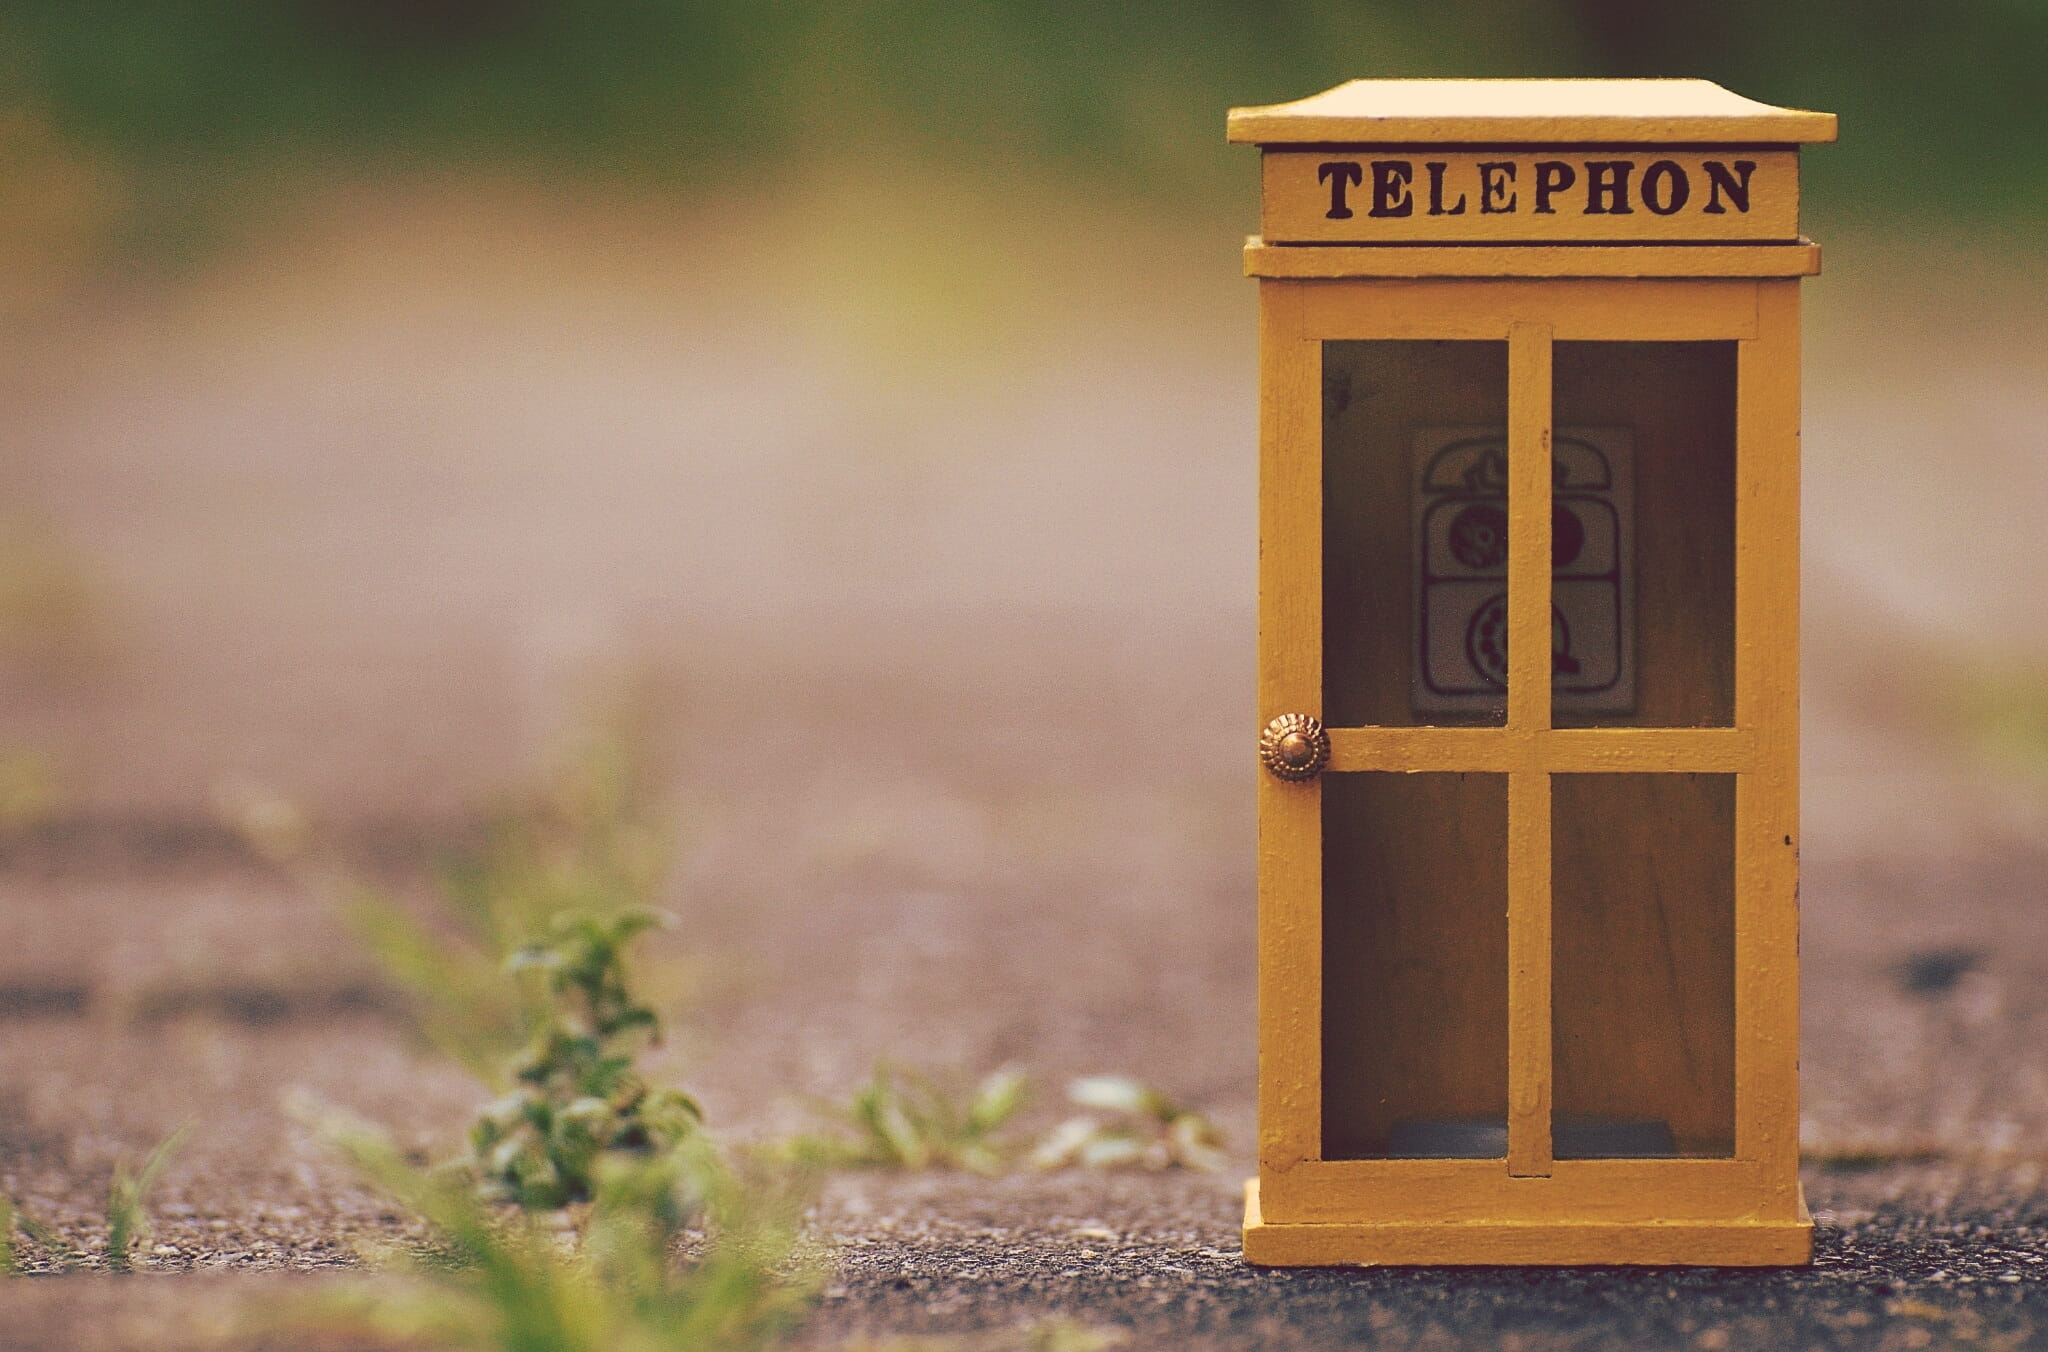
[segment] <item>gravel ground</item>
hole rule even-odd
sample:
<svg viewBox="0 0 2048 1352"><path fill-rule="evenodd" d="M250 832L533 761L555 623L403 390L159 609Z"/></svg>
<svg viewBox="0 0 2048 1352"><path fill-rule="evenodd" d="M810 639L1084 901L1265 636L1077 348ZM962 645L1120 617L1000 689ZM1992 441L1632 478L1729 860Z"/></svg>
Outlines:
<svg viewBox="0 0 2048 1352"><path fill-rule="evenodd" d="M1814 1267L1787 1271L1564 1269L1260 1271L1245 1267L1237 1253L1237 1190L1229 1180L1201 1176L849 1177L836 1181L820 1209L819 1227L838 1242L837 1273L802 1341L819 1349L929 1335L961 1348L1022 1347L1020 1331L1061 1319L1098 1331L1134 1348L1500 1347L1505 1348L2029 1348L2048 1344L2048 1197L2039 1163L1967 1166L1942 1163L1808 1175L1820 1229ZM303 1300L316 1277L262 1273L151 1274L125 1280L93 1277L16 1282L5 1288L0 1347L110 1349L292 1346L299 1339L250 1335L246 1328ZM319 1266L321 1253L294 1255L295 1267Z"/></svg>
<svg viewBox="0 0 2048 1352"><path fill-rule="evenodd" d="M448 1153L477 1102L476 1086L411 1043L336 912L351 878L424 900L433 856L496 787L524 782L601 675L640 672L670 715L652 748L677 787L679 930L651 950L648 986L678 1030L653 1069L700 1094L721 1131L768 1136L806 1122L805 1097L844 1097L880 1056L960 1074L1022 1063L1043 1088L1028 1126L1052 1121L1067 1076L1134 1072L1218 1120L1237 1153L1225 1176L843 1177L819 1211L841 1261L809 1339L976 1332L992 1347L1047 1314L1130 1333L1134 1347L2023 1347L2041 1343L2048 1148L2048 852L2040 793L1958 754L1969 662L2044 651L2044 556L2028 531L1985 528L1981 484L2022 518L2048 496L2039 391L2048 330L2014 261L1971 265L1830 242L1830 277L1809 287L1803 1090L1821 1260L1807 1272L1251 1272L1235 1256L1254 1111L1251 778L1254 327L1232 240L1165 236L1090 215L1043 234L1060 255L1011 259L1009 216L969 239L985 312L912 315L885 252L925 222L888 228L865 191L860 238L820 240L822 208L737 229L728 203L700 218L476 186L347 193L333 210L180 284L111 289L20 325L0 416L0 488L47 529L0 534L65 605L1 614L0 747L47 750L70 810L43 831L0 841L0 1186L46 1220L90 1242L110 1172L189 1119L198 1129L162 1179L144 1273L0 1282L0 1348L196 1348L229 1332L232 1310L286 1306L313 1283L361 1280L357 1249L414 1232L321 1152L280 1106L295 1089L377 1120L424 1153ZM280 801L306 809L318 849L287 868L264 861L223 824ZM927 332L906 352L873 338Z"/></svg>
<svg viewBox="0 0 2048 1352"><path fill-rule="evenodd" d="M1019 1328L1053 1316L1129 1335L1129 1346L1235 1349L1339 1346L1672 1347L2022 1347L2048 1339L2048 1117L2038 1090L2048 1059L2038 998L2048 942L2030 916L2043 861L2013 847L1961 864L1809 870L1806 1087L1810 1199L1820 1225L1818 1262L1808 1272L1424 1271L1259 1273L1241 1264L1237 1236L1252 1114L1249 935L1225 837L1202 840L1209 803L1172 857L1205 887L1161 889L1179 922L1158 937L1135 925L1099 926L1083 955L1062 938L1091 917L1145 904L1114 871L1131 813L1063 828L1058 886L978 852L928 859L923 888L872 871L831 906L790 915L729 901L688 906L741 877L740 858L708 839L676 902L692 922L654 953L648 977L684 1030L656 1069L702 1091L716 1122L743 1136L785 1130L806 1120L801 1095L844 1095L876 1055L891 1054L962 1074L1009 1060L1030 1066L1045 1088L1030 1125L1050 1120L1065 1075L1135 1069L1218 1118L1237 1152L1225 1175L839 1176L820 1203L818 1233L838 1246L838 1270L806 1338L821 1347L901 1335L972 1335L966 1346L1016 1346ZM38 939L0 960L0 1183L26 1207L90 1244L108 1171L189 1117L200 1125L160 1186L143 1275L39 1278L0 1285L0 1347L197 1347L234 1334L233 1311L288 1307L315 1280L353 1281L363 1247L418 1235L414 1225L325 1156L280 1106L299 1090L391 1125L406 1145L448 1152L479 1095L467 1078L412 1044L336 919L331 893L249 855L227 834L197 830L143 838L81 831L16 846L0 863L13 912ZM403 896L428 893L418 845L365 841L356 867ZM971 896L976 924L950 923L952 899ZM870 786L900 800L911 784ZM949 810L971 816L971 788Z"/></svg>

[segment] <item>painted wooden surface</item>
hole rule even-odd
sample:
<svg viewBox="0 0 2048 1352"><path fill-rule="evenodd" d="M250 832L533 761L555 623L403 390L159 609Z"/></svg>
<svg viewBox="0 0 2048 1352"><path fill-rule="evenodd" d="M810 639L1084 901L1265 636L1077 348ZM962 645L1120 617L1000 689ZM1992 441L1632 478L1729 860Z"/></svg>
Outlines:
<svg viewBox="0 0 2048 1352"><path fill-rule="evenodd" d="M1736 724L1757 732L1759 765L1737 785L1736 947L1737 1154L1767 1163L1776 1177L1796 1177L1798 1162L1799 527L1800 405L1799 294L1797 283L1780 281L1759 286L1759 336L1738 352L1739 377L1736 548Z"/></svg>
<svg viewBox="0 0 2048 1352"><path fill-rule="evenodd" d="M1796 241L1799 236L1798 153L1749 147L1661 150L1565 147L1479 149L1373 145L1268 150L1262 157L1261 235L1268 244L1510 243Z"/></svg>
<svg viewBox="0 0 2048 1352"><path fill-rule="evenodd" d="M1364 1219L1410 1223L1504 1220L1533 1221L1586 1220L1606 1221L1783 1219L1795 1214L1797 1178L1785 1193L1758 1163L1744 1159L1662 1159L1553 1160L1547 1176L1516 1177L1506 1173L1504 1160L1450 1159L1371 1159L1314 1161L1263 1175L1263 1199L1268 1218L1291 1223L1332 1223Z"/></svg>
<svg viewBox="0 0 2048 1352"><path fill-rule="evenodd" d="M1537 319L1520 319L1509 329L1508 452L1508 728L1532 733L1550 727L1552 711L1552 632L1550 586L1552 567L1552 326Z"/></svg>
<svg viewBox="0 0 2048 1352"><path fill-rule="evenodd" d="M1248 1181L1244 1246L1246 1258L1254 1264L1280 1266L1468 1265L1513 1264L1788 1266L1812 1261L1812 1223L1803 1201L1789 1220L1651 1221L1602 1222L1579 1219L1532 1221L1275 1223L1263 1216L1260 1180Z"/></svg>
<svg viewBox="0 0 2048 1352"><path fill-rule="evenodd" d="M1268 398L1263 424L1261 718L1301 710L1330 720L1333 756L1320 788L1261 778L1261 1172L1265 1200L1248 1253L1275 1261L1362 1261L1579 1261L1596 1230L1603 1261L1798 1261L1803 1248L1796 1171L1796 924L1789 853L1758 832L1796 804L1796 689L1768 645L1744 641L1743 616L1783 639L1797 614L1789 570L1770 575L1771 602L1744 609L1725 581L1786 557L1759 529L1784 530L1796 446L1774 420L1796 415L1796 386L1764 375L1754 349L1782 353L1797 324L1782 295L1797 284L1749 281L1267 281L1261 343ZM1638 529L1715 496L1741 504L1740 535L1725 509L1673 534L1670 557L1645 552L1641 727L1555 727L1548 696L1549 430L1567 403L1599 397L1601 416L1638 425L1648 458ZM1416 726L1407 696L1408 521L1409 425L1485 414L1509 430L1511 666L1504 726ZM1561 1113L1666 1120L1691 1159L1553 1160L1552 1108ZM1505 1115L1511 1134L1503 1160L1373 1159L1395 1120ZM1631 361L1644 329L1676 345L1621 383L1596 360L1579 375L1557 369L1566 343L1603 342ZM1642 1225L1706 1236L1671 1249L1640 1244ZM1690 868L1685 841L1725 840L1711 865Z"/></svg>
<svg viewBox="0 0 2048 1352"><path fill-rule="evenodd" d="M1796 236L1796 144L1834 137L1833 116L1760 105L1701 81L1359 81L1293 104L1232 111L1231 140L1266 145L1266 234L1247 243L1245 270L1261 280L1260 722L1297 712L1326 722L1332 751L1320 781L1260 780L1260 1175L1247 1192L1246 1256L1256 1263L1797 1263L1809 1260L1812 1231L1797 1181L1798 278L1818 271L1818 247ZM1506 688L1497 707L1417 708L1414 558L1414 449L1471 426L1507 439ZM1629 711L1552 707L1552 439L1557 426L1627 428L1633 469L1633 608L1622 606L1636 685ZM1557 1159L1558 1124L1589 1117L1666 1123L1677 1151L1669 1158ZM1476 1118L1506 1125L1500 1159L1388 1158L1396 1124ZM1732 209L1736 157L1749 162L1747 211Z"/></svg>
<svg viewBox="0 0 2048 1352"><path fill-rule="evenodd" d="M1547 327L1557 341L1692 341L1754 338L1757 334L1758 283L1749 279L1665 280L1582 280L1564 283L1547 280L1409 279L1359 280L1303 284L1294 308L1301 338L1328 340L1359 339L1504 340L1517 323Z"/></svg>
<svg viewBox="0 0 2048 1352"><path fill-rule="evenodd" d="M1552 722L1552 392L1553 328L1525 318L1509 329L1508 504L1508 729L1535 737ZM1547 1177L1552 1167L1552 1123L1550 902L1546 883L1551 851L1547 772L1522 767L1509 775L1508 872L1509 1104L1507 1118L1507 1163L1510 1176Z"/></svg>
<svg viewBox="0 0 2048 1352"><path fill-rule="evenodd" d="M1332 753L1328 772L1375 770L1402 772L1431 771L1622 773L1639 772L1748 773L1762 765L1755 735L1747 729L1567 729L1549 730L1354 727L1331 729Z"/></svg>
<svg viewBox="0 0 2048 1352"><path fill-rule="evenodd" d="M1381 245L1281 245L1251 235L1243 251L1246 276L1277 278L1454 278L1458 277L1635 278L1747 278L1814 275L1820 272L1820 246L1806 240L1786 244L1688 245Z"/></svg>
<svg viewBox="0 0 2048 1352"><path fill-rule="evenodd" d="M1627 143L1631 144L1796 143L1833 141L1838 126L1833 114L1777 107L1747 99L1709 81L1694 79L1611 80L1564 79L1556 80L1355 80L1294 102L1229 110L1226 139L1239 144L1407 143Z"/></svg>
<svg viewBox="0 0 2048 1352"><path fill-rule="evenodd" d="M1319 346L1300 339L1300 290L1291 287L1261 299L1260 491L1258 706L1278 712L1318 709L1322 705L1322 584L1320 398ZM1259 1156L1261 1170L1284 1170L1320 1154L1322 834L1320 780L1292 783L1262 773L1258 781L1258 961L1261 974L1288 973L1299 979L1259 981Z"/></svg>
<svg viewBox="0 0 2048 1352"><path fill-rule="evenodd" d="M1514 1178L1545 1178L1553 1173L1553 922L1551 893L1542 883L1552 864L1550 775L1540 772L1516 772L1509 776L1508 904L1509 1078L1507 1173Z"/></svg>

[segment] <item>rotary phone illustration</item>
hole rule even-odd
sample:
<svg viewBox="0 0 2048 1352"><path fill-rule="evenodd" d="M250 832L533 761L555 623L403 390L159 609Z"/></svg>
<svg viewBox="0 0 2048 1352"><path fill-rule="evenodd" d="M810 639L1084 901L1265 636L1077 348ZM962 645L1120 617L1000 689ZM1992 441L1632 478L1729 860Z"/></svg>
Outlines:
<svg viewBox="0 0 2048 1352"><path fill-rule="evenodd" d="M1420 713L1498 709L1507 682L1507 454L1505 433L1495 428L1424 428L1416 434L1414 513L1415 658L1411 703ZM1557 428L1553 438L1552 541L1552 702L1560 711L1626 713L1634 708L1632 436L1628 428Z"/></svg>

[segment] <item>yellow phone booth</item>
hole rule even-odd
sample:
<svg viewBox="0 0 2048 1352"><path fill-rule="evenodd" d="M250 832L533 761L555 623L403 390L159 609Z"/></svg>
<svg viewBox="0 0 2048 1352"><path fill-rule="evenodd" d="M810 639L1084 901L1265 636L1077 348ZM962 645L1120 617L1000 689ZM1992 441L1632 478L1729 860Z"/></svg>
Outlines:
<svg viewBox="0 0 2048 1352"><path fill-rule="evenodd" d="M1812 1227L1798 1184L1797 983L1799 279L1818 270L1818 248L1798 235L1798 145L1834 139L1833 115L1763 105L1699 80L1356 81L1296 103L1232 110L1229 139L1262 147L1262 229L1244 255L1260 291L1259 1173L1248 1186L1244 1254L1254 1264L1534 1263L1793 1264L1810 1260Z"/></svg>

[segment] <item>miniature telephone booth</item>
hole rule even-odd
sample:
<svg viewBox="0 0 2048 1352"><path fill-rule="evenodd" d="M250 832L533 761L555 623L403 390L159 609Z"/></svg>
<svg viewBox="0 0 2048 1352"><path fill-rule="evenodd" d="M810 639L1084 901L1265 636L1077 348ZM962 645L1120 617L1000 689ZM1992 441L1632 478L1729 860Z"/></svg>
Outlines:
<svg viewBox="0 0 2048 1352"><path fill-rule="evenodd" d="M1232 110L1228 138L1262 147L1262 230L1244 254L1260 291L1259 1173L1248 1186L1244 1253L1254 1264L1796 1264L1810 1260L1812 1224L1799 1189L1797 915L1799 279L1818 270L1818 248L1798 235L1798 145L1834 139L1834 116L1759 104L1699 80L1356 81L1296 103Z"/></svg>

